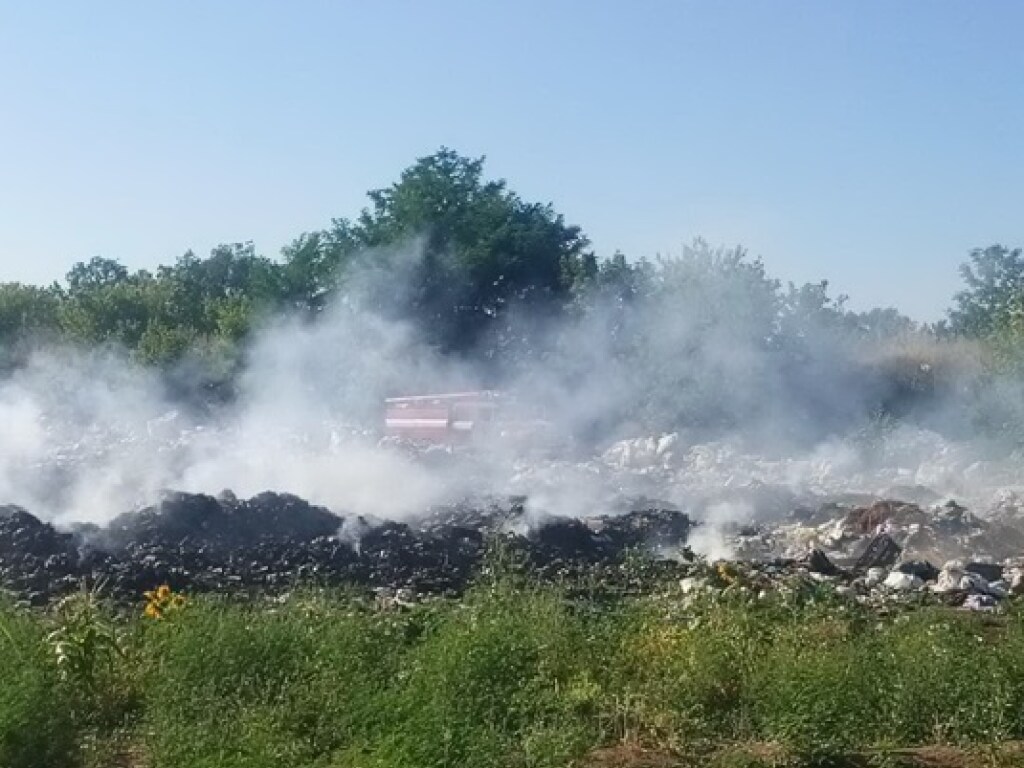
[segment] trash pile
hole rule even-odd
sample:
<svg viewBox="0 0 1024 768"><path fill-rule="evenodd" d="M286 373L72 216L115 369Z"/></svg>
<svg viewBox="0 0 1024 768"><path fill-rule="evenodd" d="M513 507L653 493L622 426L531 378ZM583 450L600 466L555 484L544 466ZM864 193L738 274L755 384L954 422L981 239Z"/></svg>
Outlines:
<svg viewBox="0 0 1024 768"><path fill-rule="evenodd" d="M970 608L990 608L1019 591L1024 566L1024 485L1016 485L1021 456L986 455L921 429L896 430L882 439L853 437L813 447L809 452L764 454L735 442L700 442L680 432L618 441L595 454L572 453L542 459L450 451L437 447L371 445L344 424L325 424L317 433L235 433L221 428L207 430L173 415L146 423L144 431L127 424L122 431L85 430L71 444L54 439L55 450L11 465L7 477L34 477L33 483L10 484L0 502L18 499L25 507L0 506L0 585L18 598L38 605L78 588L82 581L103 580L108 590L127 599L165 583L179 591L249 593L291 590L297 583L358 586L408 595L459 594L484 567L488 553L498 543L511 548L541 576L563 584L586 583L643 590L643 579L666 578L689 588L787 590L793 583L828 584L852 599L882 604L923 596ZM286 493L259 493L248 498L200 493L234 482L246 495L260 489L254 483L301 492L316 503ZM264 474L287 456L302 473ZM729 579L719 578L716 562L728 563ZM46 520L103 520L56 525ZM196 492L156 492L167 485ZM637 552L647 564L638 577Z"/></svg>
<svg viewBox="0 0 1024 768"><path fill-rule="evenodd" d="M15 506L0 507L0 586L30 604L41 605L78 588L83 581L102 581L111 594L130 601L160 583L188 592L251 593L284 592L304 583L323 586L355 585L413 599L421 595L458 595L483 568L489 547L500 541L520 556L541 577L565 584L598 583L610 588L645 589L633 556L641 553L648 577L677 582L687 593L740 588L757 594L794 589L794 585L830 585L838 595L876 606L924 598L971 609L993 610L1001 601L1024 592L1024 534L1019 527L996 518L982 519L953 502L929 507L890 499L864 505L830 502L813 507L797 506L779 519L757 522L738 520L714 524L730 555L716 562L696 556L689 546L715 523L693 521L687 513L639 499L624 513L563 518L539 513L526 498L489 498L437 507L410 523L339 514L289 494L265 493L243 500L226 491L218 496L166 492L159 503L119 515L104 526L79 524L62 531Z"/></svg>
<svg viewBox="0 0 1024 768"><path fill-rule="evenodd" d="M737 559L763 560L775 557L797 557L810 549L819 548L832 560L841 565L866 567L892 565L894 559L926 561L939 564L954 560L979 561L1002 561L1024 554L1024 530L991 518L980 518L953 501L929 507L893 500L881 500L867 505L826 503L816 508L798 507L779 521L739 527L731 540Z"/></svg>
<svg viewBox="0 0 1024 768"><path fill-rule="evenodd" d="M613 566L634 551L676 547L675 557L686 558L684 546L691 524L684 512L661 509L638 509L619 516L532 519L520 500L458 505L432 510L415 524L339 515L288 494L264 493L244 501L227 492L216 497L201 494L167 493L158 504L120 515L106 526L80 525L61 532L18 507L0 507L0 586L32 605L41 605L78 588L82 581L101 582L112 595L131 600L160 583L189 592L269 592L289 590L300 584L327 586L353 585L416 594L458 594L480 570L491 542L499 540L519 552L542 577L562 577L599 565Z"/></svg>
<svg viewBox="0 0 1024 768"><path fill-rule="evenodd" d="M702 594L738 591L760 598L770 594L790 593L827 586L837 596L884 611L902 605L931 603L977 611L994 611L1008 598L1024 596L1024 558L1016 558L1006 563L950 561L939 567L922 560L901 560L898 547L887 536L879 545L870 547L872 555L883 554L885 560L895 559L889 566L874 565L866 567L859 564L851 568L840 568L819 549L815 549L799 561L781 560L767 562L727 561L693 567L693 572L679 580L678 585L683 594L689 598Z"/></svg>
<svg viewBox="0 0 1024 768"><path fill-rule="evenodd" d="M893 500L880 500L868 505L824 504L815 509L797 508L779 523L755 525L735 524L725 537L734 554L730 564L720 564L712 571L720 577L723 572L731 576L724 579L690 576L682 582L685 591L721 589L738 586L757 593L792 589L796 583L829 584L840 594L858 602L880 606L930 597L943 604L977 610L992 609L1008 597L1024 594L1024 535L1019 528L996 521L981 519L954 502L928 508Z"/></svg>

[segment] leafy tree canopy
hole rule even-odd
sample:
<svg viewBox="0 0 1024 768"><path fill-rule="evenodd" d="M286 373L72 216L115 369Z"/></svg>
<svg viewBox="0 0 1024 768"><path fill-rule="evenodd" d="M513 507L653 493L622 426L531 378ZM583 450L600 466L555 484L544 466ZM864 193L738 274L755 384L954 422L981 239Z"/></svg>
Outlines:
<svg viewBox="0 0 1024 768"><path fill-rule="evenodd" d="M966 285L954 298L955 307L949 313L951 330L957 334L981 337L988 336L1024 312L1024 255L1021 248L1011 249L1001 244L972 250L968 262L961 267L961 275Z"/></svg>
<svg viewBox="0 0 1024 768"><path fill-rule="evenodd" d="M409 313L443 349L462 352L473 347L513 303L552 306L566 302L576 279L594 260L587 250L589 244L579 227L568 225L550 204L525 202L502 182L483 179L484 158L470 159L444 148L433 155L419 159L391 186L369 192L370 204L355 221L336 219L329 230L303 235L285 250L286 272L295 296L316 308L356 265L392 274L394 279L374 282L381 291L370 299L384 308ZM416 240L420 248L411 259L401 248ZM370 265L356 257L369 253Z"/></svg>

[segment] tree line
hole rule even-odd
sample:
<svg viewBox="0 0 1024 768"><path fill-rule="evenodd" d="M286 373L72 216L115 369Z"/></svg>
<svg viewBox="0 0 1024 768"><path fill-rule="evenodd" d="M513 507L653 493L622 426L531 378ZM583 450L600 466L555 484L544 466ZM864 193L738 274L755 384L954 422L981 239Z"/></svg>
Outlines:
<svg viewBox="0 0 1024 768"><path fill-rule="evenodd" d="M766 344L785 345L826 327L857 338L885 338L907 333L987 339L1008 358L1024 332L1024 255L999 244L973 251L963 269L964 285L945 321L929 326L915 323L892 308L856 313L846 310L844 297L830 297L827 282L786 286L768 276L762 263L739 249L715 249L700 240L672 258L597 257L581 227L567 223L551 204L525 201L503 181L486 178L483 158L469 158L445 148L410 165L392 185L368 192L369 203L355 219L337 218L325 229L301 234L274 259L258 253L251 242L219 245L203 258L189 251L169 265L132 271L117 261L99 256L74 265L63 280L46 287L13 283L0 283L0 341L5 365L14 365L39 342L118 345L146 364L171 365L188 356L230 362L262 320L283 312L304 314L313 322L338 295L358 289L362 301L381 314L409 321L440 352L506 363L532 353L545 342L523 329L544 327L540 320L571 318L601 310L608 318L604 326L609 336L628 347L635 308L667 301L696 304L702 308L691 320L711 326L741 314L765 333Z"/></svg>

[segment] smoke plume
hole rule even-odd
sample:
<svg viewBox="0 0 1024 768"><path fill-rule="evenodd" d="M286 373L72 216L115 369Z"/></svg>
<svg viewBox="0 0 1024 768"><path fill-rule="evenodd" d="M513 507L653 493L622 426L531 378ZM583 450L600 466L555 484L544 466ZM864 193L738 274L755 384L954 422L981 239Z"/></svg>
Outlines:
<svg viewBox="0 0 1024 768"><path fill-rule="evenodd" d="M235 396L226 404L203 409L173 394L165 374L137 365L116 349L41 348L0 384L0 503L15 503L53 520L103 522L120 512L153 502L164 489L250 495L269 489L297 494L336 511L405 519L442 503L485 494L523 494L533 519L549 514L585 515L622 509L637 498L679 506L710 523L693 543L708 554L724 553L720 528L773 513L802 498L925 488L937 498L955 495L982 505L996 489L1013 486L1017 458L983 435L972 414L986 414L1006 399L1007 382L986 383L952 346L918 340L913 355L890 340L865 342L825 317L780 307L776 288L759 267L726 252L704 252L664 265L643 301L595 293L576 311L552 320L510 310L502 332L513 340L506 363L442 355L429 345L415 325L379 303L381 294L402 295L402 279L421 256L415 244L387 265L350 277L338 299L315 320L287 316L268 319L249 342ZM508 445L497 439L463 456L436 451L423 456L380 441L385 396L483 388L500 388L548 424L543 446Z"/></svg>

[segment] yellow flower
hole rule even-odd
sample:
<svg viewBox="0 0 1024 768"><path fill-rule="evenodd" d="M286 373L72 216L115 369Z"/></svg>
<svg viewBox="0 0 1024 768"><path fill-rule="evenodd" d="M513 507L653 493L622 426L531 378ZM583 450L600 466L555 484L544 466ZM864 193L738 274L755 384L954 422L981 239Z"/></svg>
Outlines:
<svg viewBox="0 0 1024 768"><path fill-rule="evenodd" d="M146 602L144 616L155 619L162 618L168 609L177 609L185 604L185 597L180 594L174 593L166 583L153 590L143 592Z"/></svg>

